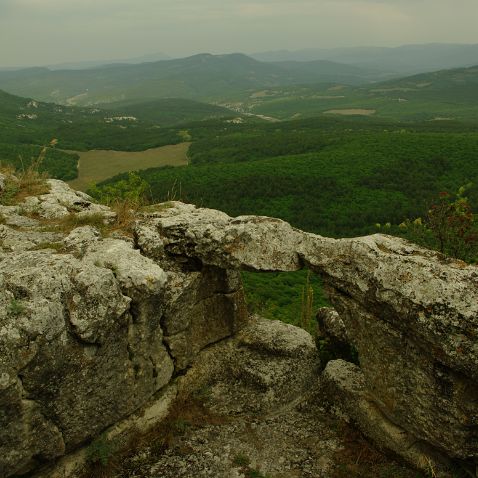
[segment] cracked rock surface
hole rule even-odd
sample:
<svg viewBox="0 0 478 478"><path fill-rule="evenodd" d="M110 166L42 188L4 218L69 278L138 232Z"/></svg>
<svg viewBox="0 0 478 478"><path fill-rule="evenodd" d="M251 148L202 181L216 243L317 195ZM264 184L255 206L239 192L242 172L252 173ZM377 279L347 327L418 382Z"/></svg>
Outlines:
<svg viewBox="0 0 478 478"><path fill-rule="evenodd" d="M399 451L408 443L420 442L435 453L477 464L478 456L478 268L442 256L399 239L383 235L335 240L299 231L281 220L251 216L232 218L221 212L173 202L137 216L129 231L112 230L116 213L58 181L50 180L50 191L14 206L0 206L4 224L0 225L0 477L24 473L88 444L104 430L137 412L172 380L191 390L203 385L210 388L212 412L238 418L234 428L199 430L180 446L192 450L205 439L220 451L222 433L226 433L232 450L246 445L233 437L248 432L246 414L265 436L294 436L293 423L318 420L310 415L314 409L322 422L325 414L314 405L305 413L297 408L304 397L310 397L320 374L315 345L310 336L297 328L256 318L252 326L248 319L239 270L268 271L292 271L307 267L322 276L335 312L328 311L327 329L341 341L352 345L358 353L360 370L345 362L331 363L322 378L329 400L374 440L391 440L383 446L397 452L415 466L421 466L415 455ZM291 454L279 447L267 451L274 460L265 469L280 476L328 476L319 452L303 456L290 440ZM225 472L221 464L226 462L230 473L232 452L224 449L224 460L213 450L194 468L177 469L174 450L166 463L159 459L140 476L206 476L215 456L219 456L218 475ZM309 475L294 475L294 453L306 462L313 457ZM274 467L283 455L291 468L283 475ZM379 434L387 427L406 433L406 443L393 433ZM65 229L65 217L79 220L80 227ZM304 425L305 439L313 440L313 427ZM247 446L253 465L262 457Z"/></svg>
<svg viewBox="0 0 478 478"><path fill-rule="evenodd" d="M94 204L89 196L74 191L61 181L49 181L50 192L40 196L27 198L21 206L3 207L6 224L0 226L0 477L23 473L81 447L104 430L140 409L206 346L232 334L238 321L245 317L245 308L241 308L242 288L237 273L195 264L194 268L172 261L160 264L142 254L131 238L120 239L107 237L90 224L66 231L61 219L67 216L94 216L96 223L99 215L105 224L114 220L115 214L108 208ZM13 227L8 220L22 213L27 220L33 212L37 219Z"/></svg>

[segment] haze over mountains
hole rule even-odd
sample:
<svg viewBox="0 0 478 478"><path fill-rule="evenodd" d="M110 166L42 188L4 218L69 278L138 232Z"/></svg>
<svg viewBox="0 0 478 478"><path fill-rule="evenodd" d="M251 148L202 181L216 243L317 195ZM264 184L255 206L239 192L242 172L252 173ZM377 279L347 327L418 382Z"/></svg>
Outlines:
<svg viewBox="0 0 478 478"><path fill-rule="evenodd" d="M158 53L123 59L105 60L84 61L61 63L50 65L46 65L46 67L52 70L69 69L84 69L98 67L106 65L119 64L138 64L146 62L152 62L172 59L171 57L159 51Z"/></svg>
<svg viewBox="0 0 478 478"><path fill-rule="evenodd" d="M314 48L293 51L281 50L257 53L250 56L261 61L302 61L325 60L360 66L366 68L373 68L386 71L403 76L418 73L436 70L478 65L478 44L423 44L421 45L406 45L394 48L380 47L359 47L326 49Z"/></svg>
<svg viewBox="0 0 478 478"><path fill-rule="evenodd" d="M242 54L219 55L199 54L188 58L131 65L111 65L81 70L53 70L46 68L36 68L0 72L0 88L17 95L31 97L40 100L68 104L88 105L121 101L134 98L143 99L152 99L178 97L192 99L213 100L228 99L249 89L288 85L326 82L333 83L362 84L383 76L381 72L369 69L327 61L299 62L260 62Z"/></svg>
<svg viewBox="0 0 478 478"><path fill-rule="evenodd" d="M431 71L478 65L478 45L457 45L432 44L428 45L409 45L396 48L367 47L332 49L310 49L293 52L283 51L254 54L254 58L240 53L222 55L200 54L184 58L155 61L167 55L161 53L98 66L96 62L74 63L53 66L0 71L0 88L13 94L38 100L70 105L88 106L118 102L145 101L169 98L181 98L224 103L243 100L247 92L270 88L325 84L342 84L354 86L370 85L393 79Z"/></svg>

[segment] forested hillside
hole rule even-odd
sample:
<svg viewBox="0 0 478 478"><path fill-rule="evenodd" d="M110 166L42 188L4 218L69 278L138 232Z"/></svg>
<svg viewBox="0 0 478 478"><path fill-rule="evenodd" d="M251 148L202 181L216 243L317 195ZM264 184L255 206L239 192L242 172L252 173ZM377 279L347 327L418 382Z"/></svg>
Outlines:
<svg viewBox="0 0 478 478"><path fill-rule="evenodd" d="M118 111L120 114L129 115L153 122L164 127L168 127L194 121L204 121L212 119L223 118L238 117L237 113L223 107L211 104L186 99L176 98L169 98L165 99L154 99L147 101L126 100L124 101L102 105L103 109L114 111Z"/></svg>
<svg viewBox="0 0 478 478"><path fill-rule="evenodd" d="M352 125L353 121L323 120L312 120L268 125L231 125L219 136L203 128L190 128L194 142L190 151L191 167L150 169L139 174L149 183L155 201L167 200L173 197L204 206L221 209L232 215L253 214L279 217L302 229L330 236L351 236L373 232L376 223L400 223L406 218L422 215L433 197L443 190L455 191L462 185L478 178L478 132L460 132L460 126L455 125L456 131L435 130L428 124L411 126L406 129L400 126L361 121ZM478 199L476 186L469 193L474 200ZM99 186L106 187L119 179L113 179Z"/></svg>
<svg viewBox="0 0 478 478"><path fill-rule="evenodd" d="M176 144L185 140L180 129L170 125L193 120L203 120L211 118L237 116L226 109L186 100L168 100L164 103L126 107L126 112L120 109L106 111L98 109L71 107L41 102L8 94L0 90L0 161L11 163L18 168L26 167L39 152L44 145L49 145L52 139L57 139L56 150L49 148L40 169L46 171L53 177L66 180L70 180L76 177L78 155L70 152L96 149L130 151L141 151L165 145Z"/></svg>
<svg viewBox="0 0 478 478"><path fill-rule="evenodd" d="M478 67L445 70L429 73L358 87L334 84L293 87L278 87L259 92L253 92L248 98L244 98L241 104L242 111L255 114L260 114L282 119L292 119L322 115L359 116L372 116L395 121L457 121L469 120L478 121Z"/></svg>

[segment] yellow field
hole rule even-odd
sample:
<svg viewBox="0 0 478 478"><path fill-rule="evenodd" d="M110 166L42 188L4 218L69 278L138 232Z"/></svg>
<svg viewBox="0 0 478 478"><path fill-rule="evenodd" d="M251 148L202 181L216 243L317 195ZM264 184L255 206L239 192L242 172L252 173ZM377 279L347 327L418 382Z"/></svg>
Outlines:
<svg viewBox="0 0 478 478"><path fill-rule="evenodd" d="M324 114L350 115L357 115L368 116L372 115L376 113L376 110L368 109L335 109L333 110L329 110L324 112Z"/></svg>
<svg viewBox="0 0 478 478"><path fill-rule="evenodd" d="M94 183L96 183L118 174L131 171L163 166L182 166L188 164L187 153L191 143L186 142L175 145L170 145L139 152L130 152L103 150L94 150L86 152L75 152L80 156L79 165L79 174L77 179L69 182L70 186L75 189L84 191Z"/></svg>

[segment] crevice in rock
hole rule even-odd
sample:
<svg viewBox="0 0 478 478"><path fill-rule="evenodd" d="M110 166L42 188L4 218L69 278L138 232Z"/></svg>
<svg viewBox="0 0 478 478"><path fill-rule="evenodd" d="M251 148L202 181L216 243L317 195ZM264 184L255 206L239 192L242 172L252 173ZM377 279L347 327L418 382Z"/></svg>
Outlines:
<svg viewBox="0 0 478 478"><path fill-rule="evenodd" d="M152 356L150 354L149 359L152 365L153 369L152 368L152 373L153 379L156 379L158 376L158 372L156 362L154 361Z"/></svg>
<svg viewBox="0 0 478 478"><path fill-rule="evenodd" d="M58 433L63 448L66 448L66 445L64 437L65 435L65 431L62 427L58 420L46 411L42 404L40 400L34 398L32 394L28 392L25 386L24 381L24 376L21 374L17 374L17 382L19 385L21 392L21 402L30 408L29 404L33 405L40 418L42 419L46 426L48 425L52 427L53 431ZM47 462L43 457L42 461Z"/></svg>

